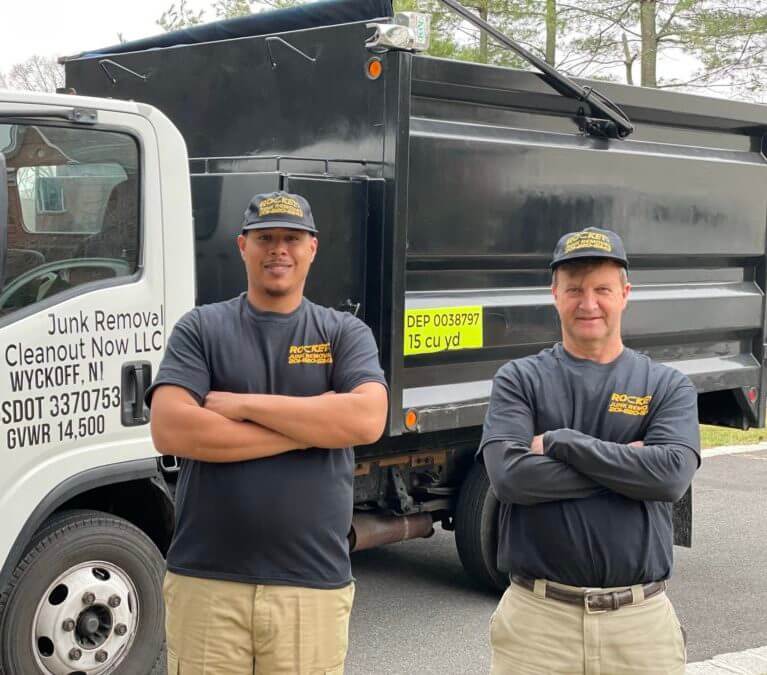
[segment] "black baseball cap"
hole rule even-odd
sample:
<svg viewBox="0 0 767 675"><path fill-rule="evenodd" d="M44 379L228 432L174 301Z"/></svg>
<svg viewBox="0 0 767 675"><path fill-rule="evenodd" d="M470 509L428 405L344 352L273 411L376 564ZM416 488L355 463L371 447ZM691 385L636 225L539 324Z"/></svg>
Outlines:
<svg viewBox="0 0 767 675"><path fill-rule="evenodd" d="M251 200L245 212L242 227L243 232L259 229L280 228L299 229L316 235L318 231L315 225L310 206L307 200L301 196L280 191L255 195Z"/></svg>
<svg viewBox="0 0 767 675"><path fill-rule="evenodd" d="M563 263L579 259L589 258L614 260L627 269L628 263L623 243L619 235L610 230L590 227L580 231L568 233L560 238L555 248L550 266L552 270Z"/></svg>

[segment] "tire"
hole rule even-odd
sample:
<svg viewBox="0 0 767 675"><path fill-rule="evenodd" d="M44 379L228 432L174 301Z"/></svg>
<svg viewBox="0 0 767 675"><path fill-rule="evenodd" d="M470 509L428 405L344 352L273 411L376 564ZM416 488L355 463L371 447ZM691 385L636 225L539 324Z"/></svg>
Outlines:
<svg viewBox="0 0 767 675"><path fill-rule="evenodd" d="M462 483L455 514L455 534L457 550L464 569L477 584L486 589L496 591L505 589L509 583L508 576L497 569L498 515L500 504L492 492L484 465L480 463L474 463Z"/></svg>
<svg viewBox="0 0 767 675"><path fill-rule="evenodd" d="M141 675L158 671L164 640L164 613L162 586L165 565L162 555L146 534L124 519L99 511L77 510L53 515L39 530L0 596L0 675L59 675L86 672L90 675ZM75 625L67 625L70 618Z"/></svg>

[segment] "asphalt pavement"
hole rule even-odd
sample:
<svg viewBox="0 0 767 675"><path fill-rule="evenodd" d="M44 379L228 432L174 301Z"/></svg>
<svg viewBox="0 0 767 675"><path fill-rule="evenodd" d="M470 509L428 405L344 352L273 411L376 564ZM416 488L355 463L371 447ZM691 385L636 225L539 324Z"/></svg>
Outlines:
<svg viewBox="0 0 767 675"><path fill-rule="evenodd" d="M463 571L456 552L452 533L439 529L432 539L411 541L354 554L352 560L358 587L352 619L346 675L423 674L448 675L488 673L489 664L488 622L499 596L476 588ZM688 662L704 661L720 654L767 646L767 450L742 453L705 458L694 483L693 549L675 548L676 566L669 594L688 633Z"/></svg>

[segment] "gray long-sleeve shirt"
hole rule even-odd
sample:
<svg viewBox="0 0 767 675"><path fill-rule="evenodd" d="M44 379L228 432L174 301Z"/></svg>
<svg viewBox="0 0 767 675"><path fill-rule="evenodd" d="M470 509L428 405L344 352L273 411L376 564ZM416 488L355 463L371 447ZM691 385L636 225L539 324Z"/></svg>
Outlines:
<svg viewBox="0 0 767 675"><path fill-rule="evenodd" d="M684 494L700 461L696 391L687 378L677 371L657 364L627 347L613 363L601 364L572 357L559 344L532 357L509 362L497 372L480 450L494 491L502 503L499 536L499 567L505 571L582 586L618 586L666 578L672 573L672 503ZM528 452L533 435L544 433L544 456ZM628 446L639 439L645 447Z"/></svg>

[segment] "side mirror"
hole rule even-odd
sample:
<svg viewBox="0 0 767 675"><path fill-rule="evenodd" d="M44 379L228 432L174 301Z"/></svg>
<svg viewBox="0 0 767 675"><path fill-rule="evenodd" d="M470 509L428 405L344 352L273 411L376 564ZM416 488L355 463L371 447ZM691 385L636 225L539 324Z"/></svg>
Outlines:
<svg viewBox="0 0 767 675"><path fill-rule="evenodd" d="M8 177L4 153L0 152L0 290L4 285L7 251L8 211Z"/></svg>

